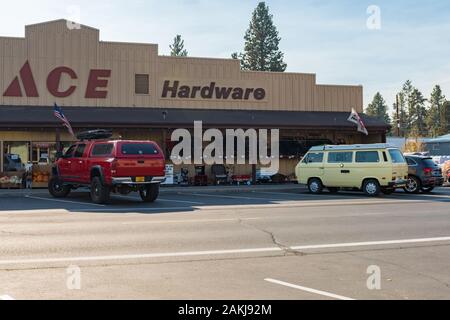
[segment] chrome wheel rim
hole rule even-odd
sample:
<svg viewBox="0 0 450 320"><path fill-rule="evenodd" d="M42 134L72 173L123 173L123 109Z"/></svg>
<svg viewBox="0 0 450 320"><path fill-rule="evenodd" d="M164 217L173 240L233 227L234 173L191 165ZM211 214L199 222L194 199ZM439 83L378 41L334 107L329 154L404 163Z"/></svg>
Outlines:
<svg viewBox="0 0 450 320"><path fill-rule="evenodd" d="M377 187L375 183L371 182L366 185L366 190L368 194L375 194L377 190Z"/></svg>
<svg viewBox="0 0 450 320"><path fill-rule="evenodd" d="M407 186L406 187L407 191L412 192L416 191L418 186L417 187L417 182L413 179L412 178L408 178Z"/></svg>
<svg viewBox="0 0 450 320"><path fill-rule="evenodd" d="M311 183L310 186L310 190L314 193L318 192L319 188L319 184L315 181Z"/></svg>

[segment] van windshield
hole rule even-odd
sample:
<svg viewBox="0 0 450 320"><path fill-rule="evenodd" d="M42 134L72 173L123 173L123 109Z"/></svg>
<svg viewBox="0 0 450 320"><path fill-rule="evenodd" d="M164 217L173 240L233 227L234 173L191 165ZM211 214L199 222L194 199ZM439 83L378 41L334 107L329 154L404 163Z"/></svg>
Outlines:
<svg viewBox="0 0 450 320"><path fill-rule="evenodd" d="M404 157L400 151L401 150L395 149L390 149L389 152L390 155L393 163L406 163L406 161Z"/></svg>

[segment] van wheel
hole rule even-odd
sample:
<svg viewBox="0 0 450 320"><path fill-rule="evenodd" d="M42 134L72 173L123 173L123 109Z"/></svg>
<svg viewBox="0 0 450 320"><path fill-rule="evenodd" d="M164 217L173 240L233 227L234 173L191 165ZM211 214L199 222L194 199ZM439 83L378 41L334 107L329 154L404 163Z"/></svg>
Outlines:
<svg viewBox="0 0 450 320"><path fill-rule="evenodd" d="M419 179L413 176L409 176L407 182L405 189L404 187L405 192L413 194L417 194L420 192L421 188L421 183Z"/></svg>
<svg viewBox="0 0 450 320"><path fill-rule="evenodd" d="M49 192L53 197L58 198L63 198L67 196L70 192L71 190L70 186L66 185L63 184L62 180L58 177L52 177L49 182L48 184L48 188Z"/></svg>
<svg viewBox="0 0 450 320"><path fill-rule="evenodd" d="M100 177L93 177L91 184L90 192L92 201L97 204L104 204L108 202L109 202L110 196L110 188L107 186L103 185L102 181L101 181Z"/></svg>
<svg viewBox="0 0 450 320"><path fill-rule="evenodd" d="M363 190L366 195L373 197L377 196L380 194L381 190L380 186L377 180L373 179L368 179L370 180L366 180L363 185Z"/></svg>
<svg viewBox="0 0 450 320"><path fill-rule="evenodd" d="M309 180L308 185L309 192L313 194L318 194L322 193L323 189L323 186L321 180L317 178L314 178Z"/></svg>
<svg viewBox="0 0 450 320"><path fill-rule="evenodd" d="M327 187L328 191L333 194L334 194L338 193L340 189L336 187Z"/></svg>
<svg viewBox="0 0 450 320"><path fill-rule="evenodd" d="M157 198L159 194L159 189L160 185L158 184L152 184L147 186L146 186L142 189L139 190L139 193L142 200L149 203L154 202Z"/></svg>

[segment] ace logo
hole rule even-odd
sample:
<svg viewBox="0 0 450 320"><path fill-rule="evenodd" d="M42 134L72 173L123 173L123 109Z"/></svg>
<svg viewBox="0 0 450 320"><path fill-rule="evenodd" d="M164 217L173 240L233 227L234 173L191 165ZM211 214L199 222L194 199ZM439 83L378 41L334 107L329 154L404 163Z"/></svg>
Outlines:
<svg viewBox="0 0 450 320"><path fill-rule="evenodd" d="M39 97L38 89L29 63L27 60L19 72L19 76L16 76L9 85L3 94L4 97L23 97L22 86L26 97ZM53 69L48 75L46 81L47 89L52 96L60 98L70 97L76 90L78 86L72 85L67 88L60 88L61 79L64 74L74 80L78 79L78 77L74 70L68 67L63 66ZM107 90L100 90L108 87L108 79L111 75L111 70L99 69L92 69L89 74L88 81L85 93L85 98L104 99L107 97Z"/></svg>

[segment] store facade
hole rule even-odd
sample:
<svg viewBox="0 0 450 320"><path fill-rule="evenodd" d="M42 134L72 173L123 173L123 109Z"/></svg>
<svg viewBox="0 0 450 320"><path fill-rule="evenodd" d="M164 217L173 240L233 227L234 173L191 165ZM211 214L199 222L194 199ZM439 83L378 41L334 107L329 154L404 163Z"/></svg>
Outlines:
<svg viewBox="0 0 450 320"><path fill-rule="evenodd" d="M48 169L54 160L58 142L67 147L74 140L53 115L53 103L60 105L77 133L83 129L99 128L111 129L115 136L127 139L151 139L159 143L167 153L167 163L171 162L169 155L173 142L169 140L174 129L181 128L192 129L194 121L201 120L205 129L216 128L223 130L227 128L280 128L280 174L291 176L299 157L311 144L383 142L388 128L383 122L362 115L369 132L369 137L357 132L355 126L346 120L352 108L363 113L363 88L359 86L317 85L315 74L257 72L241 71L237 60L208 58L174 57L158 55L158 45L99 41L99 30L82 25L78 28L64 20L58 20L26 26L24 38L0 37L0 153L0 187L16 186L21 177L19 167L29 163L34 166L33 177L34 184L43 187L48 179ZM254 169L251 165L237 165L232 168L234 174L251 174ZM192 176L195 171L193 166L186 166ZM175 173L182 168L175 166Z"/></svg>

